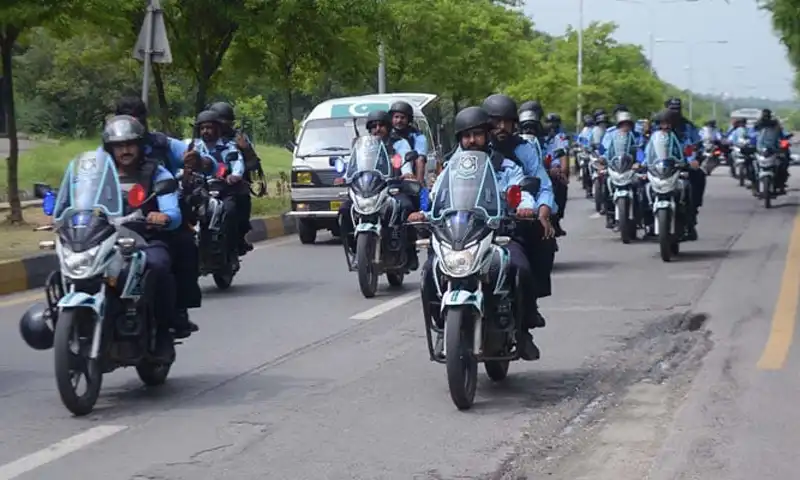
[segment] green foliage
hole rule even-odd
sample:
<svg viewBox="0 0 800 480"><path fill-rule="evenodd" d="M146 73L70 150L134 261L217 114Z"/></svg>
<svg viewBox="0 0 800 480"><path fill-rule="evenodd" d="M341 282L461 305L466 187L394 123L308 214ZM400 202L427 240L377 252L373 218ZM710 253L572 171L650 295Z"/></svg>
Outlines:
<svg viewBox="0 0 800 480"><path fill-rule="evenodd" d="M771 13L773 26L778 34L783 44L787 47L789 60L796 68L800 67L800 1L796 0L758 0L760 6ZM795 89L800 91L800 78L796 74L795 79Z"/></svg>

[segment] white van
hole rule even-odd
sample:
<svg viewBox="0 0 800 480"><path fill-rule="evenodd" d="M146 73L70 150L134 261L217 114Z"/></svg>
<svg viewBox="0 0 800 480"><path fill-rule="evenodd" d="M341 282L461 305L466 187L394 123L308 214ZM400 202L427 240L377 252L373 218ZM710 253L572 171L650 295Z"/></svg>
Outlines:
<svg viewBox="0 0 800 480"><path fill-rule="evenodd" d="M423 110L438 98L435 94L413 93L390 93L333 99L321 103L304 119L296 142L286 145L293 153L291 180L291 210L287 215L296 217L299 237L303 244L315 243L317 230L329 229L335 236L339 235L337 215L343 199L339 194L347 189L343 186L334 186L334 180L341 175L334 170L336 158L348 159L353 138L358 134L366 134L366 116L371 112L379 110L388 111L392 103L403 100L411 104L414 109L414 126L427 138L428 150L428 160L427 169L434 170L441 153L432 133L432 128Z"/></svg>

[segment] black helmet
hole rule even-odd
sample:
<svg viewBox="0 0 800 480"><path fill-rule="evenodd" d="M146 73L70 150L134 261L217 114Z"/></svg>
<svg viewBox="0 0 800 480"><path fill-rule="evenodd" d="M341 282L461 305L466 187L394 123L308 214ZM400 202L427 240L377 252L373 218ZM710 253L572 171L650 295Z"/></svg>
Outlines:
<svg viewBox="0 0 800 480"><path fill-rule="evenodd" d="M543 115L543 109L539 101L534 100L532 101L527 101L522 103L519 108L519 112L527 111L531 111L537 114L539 118Z"/></svg>
<svg viewBox="0 0 800 480"><path fill-rule="evenodd" d="M766 120L772 118L772 112L770 109L766 108L762 110L761 114L761 118Z"/></svg>
<svg viewBox="0 0 800 480"><path fill-rule="evenodd" d="M629 111L627 107L623 104L618 104L614 107L613 114L615 115L621 111L629 112L627 111Z"/></svg>
<svg viewBox="0 0 800 480"><path fill-rule="evenodd" d="M559 124L561 123L561 118L558 114L554 113L549 113L546 118L546 122Z"/></svg>
<svg viewBox="0 0 800 480"><path fill-rule="evenodd" d="M507 95L499 94L493 94L486 98L483 103L482 106L485 111L491 117L507 120L518 121L518 115L516 102Z"/></svg>
<svg viewBox="0 0 800 480"><path fill-rule="evenodd" d="M141 142L145 139L147 133L145 128L139 120L129 115L118 115L111 118L107 121L102 134L102 140L104 145L108 145L116 143Z"/></svg>
<svg viewBox="0 0 800 480"><path fill-rule="evenodd" d="M414 116L414 111L412 106L408 103L404 101L397 101L392 104L388 112L391 116L395 113L400 113L405 115L411 120Z"/></svg>
<svg viewBox="0 0 800 480"><path fill-rule="evenodd" d="M456 114L454 121L454 127L456 138L459 138L462 133L469 130L479 128L489 129L490 125L490 116L484 108L475 106L471 106L463 109Z"/></svg>
<svg viewBox="0 0 800 480"><path fill-rule="evenodd" d="M594 119L592 115L588 115L588 114L583 116L583 123L586 125L590 125L594 123Z"/></svg>
<svg viewBox="0 0 800 480"><path fill-rule="evenodd" d="M533 110L520 110L519 115L519 121L520 125L525 124L532 122L541 122L541 117L540 113Z"/></svg>
<svg viewBox="0 0 800 480"><path fill-rule="evenodd" d="M54 339L54 333L48 322L48 310L45 304L40 302L33 305L27 309L21 318L19 326L21 335L28 346L36 350L46 350L53 347Z"/></svg>
<svg viewBox="0 0 800 480"><path fill-rule="evenodd" d="M595 123L609 123L609 121L608 117L603 109L599 109L595 111L594 119Z"/></svg>
<svg viewBox="0 0 800 480"><path fill-rule="evenodd" d="M714 128L717 126L717 121L714 119L710 119L704 124L707 126Z"/></svg>
<svg viewBox="0 0 800 480"><path fill-rule="evenodd" d="M677 111L681 110L682 106L682 103L679 97L672 97L665 102L665 107L671 110L675 110Z"/></svg>
<svg viewBox="0 0 800 480"><path fill-rule="evenodd" d="M235 121L235 113L234 109L232 105L226 102L217 102L210 105L207 110L212 111L217 113L219 120L231 123Z"/></svg>
<svg viewBox="0 0 800 480"><path fill-rule="evenodd" d="M195 122L195 126L198 126L204 123L208 123L221 124L221 120L220 116L217 111L211 110L204 110L197 115Z"/></svg>
<svg viewBox="0 0 800 480"><path fill-rule="evenodd" d="M366 118L366 125L368 130L372 124L376 123L381 124L387 127L391 127L391 117L389 113L385 111L381 110L377 110L369 113Z"/></svg>

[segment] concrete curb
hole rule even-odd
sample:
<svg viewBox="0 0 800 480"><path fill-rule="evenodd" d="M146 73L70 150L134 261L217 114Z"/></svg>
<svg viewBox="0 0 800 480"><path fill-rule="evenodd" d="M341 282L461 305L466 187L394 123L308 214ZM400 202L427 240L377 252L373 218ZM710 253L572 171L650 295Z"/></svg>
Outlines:
<svg viewBox="0 0 800 480"><path fill-rule="evenodd" d="M0 295L16 293L44 286L46 280L50 273L59 267L57 258L54 253L46 253L19 259L0 262ZM293 234L297 231L295 219L282 215L278 216L252 219L251 224L252 228L247 237L250 242L260 242L270 239Z"/></svg>

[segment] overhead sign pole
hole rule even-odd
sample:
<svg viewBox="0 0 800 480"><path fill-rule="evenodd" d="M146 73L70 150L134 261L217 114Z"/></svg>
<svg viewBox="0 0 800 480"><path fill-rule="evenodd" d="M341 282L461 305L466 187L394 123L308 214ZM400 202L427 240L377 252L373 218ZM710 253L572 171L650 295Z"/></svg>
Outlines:
<svg viewBox="0 0 800 480"><path fill-rule="evenodd" d="M133 50L133 57L143 62L142 100L147 106L152 69L152 63L172 64L172 57L163 15L159 0L148 0L147 12L135 46Z"/></svg>

